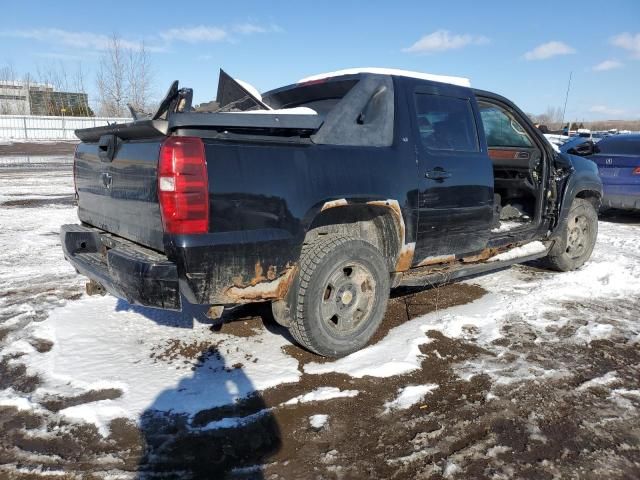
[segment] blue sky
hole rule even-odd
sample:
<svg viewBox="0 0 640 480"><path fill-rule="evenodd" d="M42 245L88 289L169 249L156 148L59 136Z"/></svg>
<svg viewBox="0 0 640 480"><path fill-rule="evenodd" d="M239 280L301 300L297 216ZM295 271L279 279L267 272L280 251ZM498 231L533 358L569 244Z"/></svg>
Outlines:
<svg viewBox="0 0 640 480"><path fill-rule="evenodd" d="M87 0L58 2L13 1L2 9L9 12L0 28L0 66L9 62L18 73L33 72L51 62L65 62L72 71L80 61L86 74L89 93L95 88L93 74L107 36L115 33L135 47L142 39L150 49L155 73L155 89L160 96L174 78L194 88L196 103L215 97L218 68L255 85L261 91L290 83L310 74L357 66L382 66L469 77L473 86L502 93L530 113L541 113L549 106L563 106L569 72L574 72L567 117L574 119L640 118L640 0L616 1L545 2L541 0L519 1L418 1L396 2L369 1L279 2L220 2L193 0L186 2L111 1L100 6Z"/></svg>

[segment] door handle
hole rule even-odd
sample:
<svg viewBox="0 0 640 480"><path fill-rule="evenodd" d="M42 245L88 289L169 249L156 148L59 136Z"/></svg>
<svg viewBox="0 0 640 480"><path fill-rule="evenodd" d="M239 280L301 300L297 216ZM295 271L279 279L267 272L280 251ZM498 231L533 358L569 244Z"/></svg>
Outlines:
<svg viewBox="0 0 640 480"><path fill-rule="evenodd" d="M451 173L444 170L444 169L440 167L436 167L432 170L430 170L425 173L426 178L438 181L442 181L447 178L451 177Z"/></svg>
<svg viewBox="0 0 640 480"><path fill-rule="evenodd" d="M101 172L101 177L104 188L108 189L108 191L111 187L112 183L112 176L111 174L107 172L103 172L102 174Z"/></svg>

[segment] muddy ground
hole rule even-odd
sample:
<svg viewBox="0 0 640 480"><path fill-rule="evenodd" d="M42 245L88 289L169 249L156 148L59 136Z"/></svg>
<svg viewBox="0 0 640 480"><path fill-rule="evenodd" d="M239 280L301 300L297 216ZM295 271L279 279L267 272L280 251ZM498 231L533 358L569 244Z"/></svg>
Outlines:
<svg viewBox="0 0 640 480"><path fill-rule="evenodd" d="M420 346L423 364L413 372L384 378L366 376L358 378L339 373L309 374L303 367L322 360L291 343L283 350L298 361L301 380L260 391L240 402L198 412L192 419L166 411L147 410L137 422L122 417L112 421L106 438L93 424L74 422L57 413L66 408L119 397L123 393L115 388L96 389L76 396L53 394L35 408L12 405L0 406L0 479L128 479L132 478L351 479L533 478L640 479L640 320L640 295L627 298L589 298L564 302L545 313L545 328L539 329L517 312L500 325L500 337L489 343L482 342L474 325L463 326L462 334L453 338L431 328L424 333L432 341ZM59 302L73 302L82 296L82 280L67 271L52 276L16 280L0 293L0 346L31 322L42 322ZM189 343L176 339L158 346L150 354L154 361L191 364L195 376L208 358L221 354L216 336L219 331L249 341L266 329L289 338L287 331L275 324L266 305L235 309L222 325L211 325L211 335ZM485 295L485 290L472 281L419 290L394 290L383 325L371 343L381 342L391 329L422 315L471 302ZM10 391L28 398L43 382L20 363L20 352L0 355L0 391ZM40 209L56 212L67 206L69 189L34 195L12 192L2 207L32 215ZM426 398L403 411L386 407L404 386L430 384L438 385ZM359 391L357 395L314 402L283 404L320 386ZM506 381L492 372L514 368L525 360L529 368L552 373ZM520 289L540 281L546 274L533 265L513 267ZM587 341L576 340L579 330L593 320L611 327L613 334ZM26 336L22 338L40 352L50 351L55 341ZM616 214L604 220L630 226L640 225L639 216ZM244 419L232 428L207 429L208 424L230 418ZM310 415L328 414L328 421L320 427L310 426ZM469 374L461 365L483 366ZM223 367L243 370L243 362ZM45 237L55 239L56 231L44 231ZM59 248L52 239L51 250Z"/></svg>
<svg viewBox="0 0 640 480"><path fill-rule="evenodd" d="M67 472L62 478L105 478L105 473L134 477L182 478L186 475L197 478L355 478L405 479L426 478L640 478L640 419L627 403L640 401L633 393L614 404L600 387L578 388L589 380L616 369L619 389L637 389L640 372L640 352L637 347L611 338L583 346L536 341L535 332L512 331L500 341L500 346L529 356L532 361L544 364L563 357L578 366L570 379L524 382L514 385L493 385L488 375L477 375L468 380L461 379L453 367L465 360L496 356L492 351L475 346L471 330L468 341L448 338L437 331L427 332L433 341L423 347L423 367L413 373L384 379L369 377L359 379L340 374L310 375L303 372L300 382L274 387L234 405L200 412L190 427L181 416L147 414L139 427L127 419L112 421L110 435L104 439L93 426L65 422L52 414L71 405L118 396L118 391L97 391L82 398L54 398L42 412L28 412L6 407L0 408L0 463L8 467L0 476L13 479L41 478L48 468ZM378 339L394 326L418 315L475 300L485 292L475 285L457 284L416 292L395 292ZM264 308L254 307L234 313L237 318L221 327L225 333L246 337L264 328L279 329ZM401 386L427 383L440 385L428 398L407 410L384 413L384 404L392 400ZM319 409L315 403L281 406L284 401L324 385L360 391L358 397L324 401ZM4 362L0 364L0 382L25 392L35 389L39 380ZM174 360L215 354L215 343L191 345L173 344L157 352ZM255 415L255 420L238 428L197 432L193 427L226 417ZM640 310L640 304L636 299L631 304L602 306L602 315L614 317L618 308ZM286 349L302 363L317 361L317 357L292 345ZM309 425L308 417L319 412L330 415L328 423L318 430ZM571 331L557 332L559 338L571 336ZM44 344L37 348L48 349L52 345ZM264 463L263 469L250 468Z"/></svg>

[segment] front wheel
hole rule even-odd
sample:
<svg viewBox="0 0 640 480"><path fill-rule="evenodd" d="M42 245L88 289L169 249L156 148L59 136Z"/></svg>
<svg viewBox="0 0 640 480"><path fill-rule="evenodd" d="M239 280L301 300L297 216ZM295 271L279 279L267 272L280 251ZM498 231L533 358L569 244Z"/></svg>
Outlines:
<svg viewBox="0 0 640 480"><path fill-rule="evenodd" d="M389 273L383 257L373 245L361 240L340 235L325 235L304 248L300 263L300 267L292 298L290 330L295 339L302 345L312 351L323 356L338 357L346 355L364 347L375 332L384 317L389 293Z"/></svg>
<svg viewBox="0 0 640 480"><path fill-rule="evenodd" d="M573 202L565 225L546 259L547 267L559 271L570 271L580 268L590 257L594 248L598 230L598 215L592 203L582 198L575 198Z"/></svg>

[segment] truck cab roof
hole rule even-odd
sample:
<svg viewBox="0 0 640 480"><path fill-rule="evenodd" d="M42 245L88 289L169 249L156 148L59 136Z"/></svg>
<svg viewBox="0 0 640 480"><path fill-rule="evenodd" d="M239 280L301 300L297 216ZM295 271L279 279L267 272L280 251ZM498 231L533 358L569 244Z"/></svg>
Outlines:
<svg viewBox="0 0 640 480"><path fill-rule="evenodd" d="M439 75L414 71L399 69L375 67L357 67L319 74L314 75L298 80L297 84L312 82L335 77L350 75L369 74L401 76L452 84L466 87L470 87L471 83L469 79L464 77Z"/></svg>

